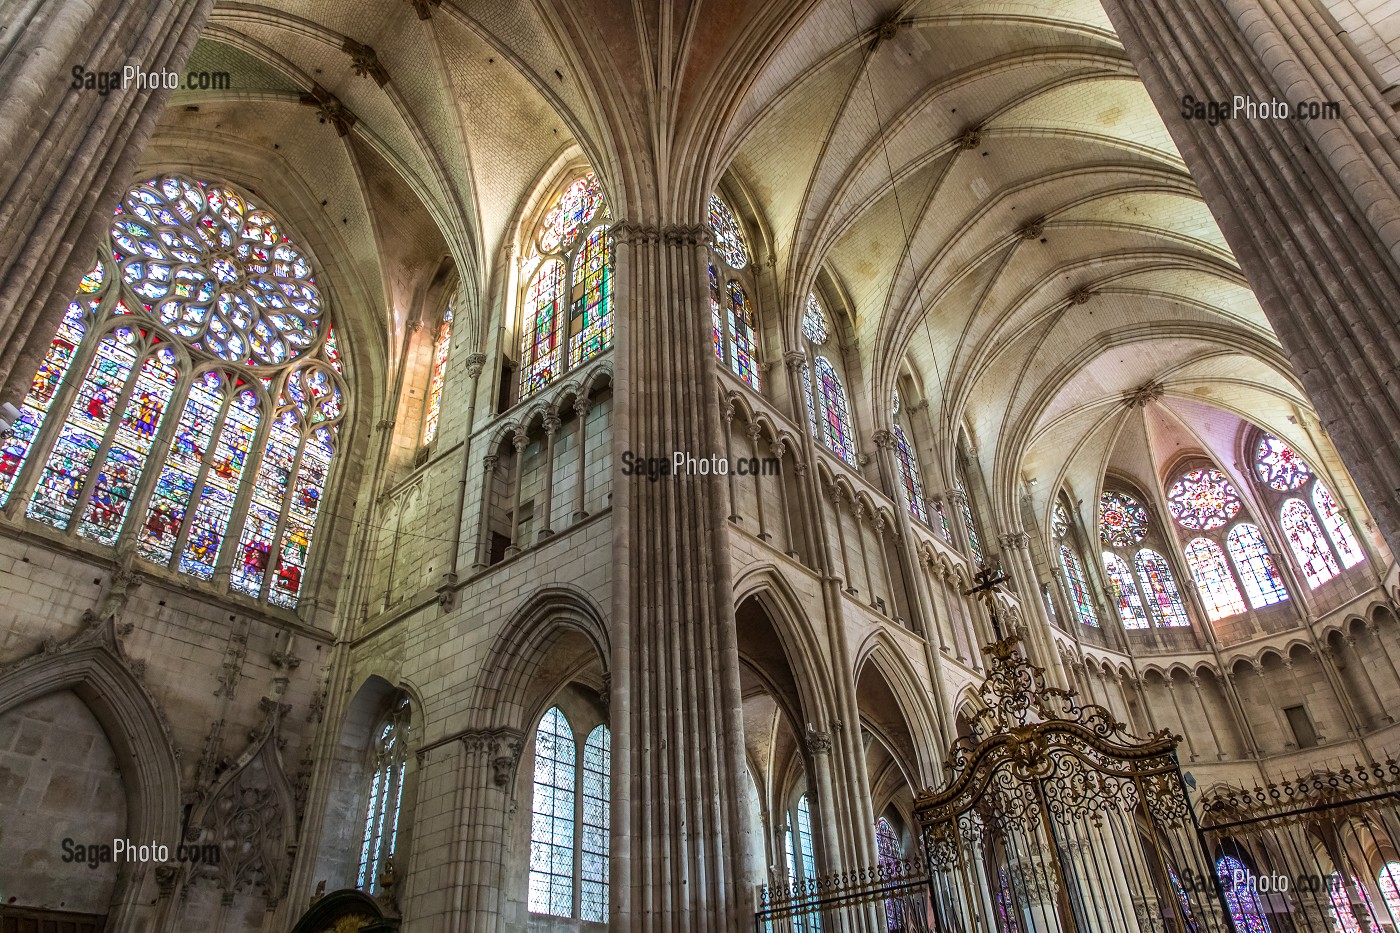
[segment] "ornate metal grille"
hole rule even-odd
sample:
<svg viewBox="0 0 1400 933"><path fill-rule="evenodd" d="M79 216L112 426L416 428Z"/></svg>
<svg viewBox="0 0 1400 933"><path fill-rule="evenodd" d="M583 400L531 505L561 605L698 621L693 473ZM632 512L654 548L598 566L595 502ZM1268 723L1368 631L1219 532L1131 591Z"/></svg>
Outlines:
<svg viewBox="0 0 1400 933"><path fill-rule="evenodd" d="M1048 686L1042 670L1026 662L1011 637L986 648L992 662L980 693L985 708L951 750L949 779L941 790L919 794L916 806L937 930L963 933L1232 933L1218 887L1214 883L1186 884L1182 881L1214 878L1181 777L1175 750L1179 738L1163 730L1139 740L1104 707L1079 705L1071 692Z"/></svg>

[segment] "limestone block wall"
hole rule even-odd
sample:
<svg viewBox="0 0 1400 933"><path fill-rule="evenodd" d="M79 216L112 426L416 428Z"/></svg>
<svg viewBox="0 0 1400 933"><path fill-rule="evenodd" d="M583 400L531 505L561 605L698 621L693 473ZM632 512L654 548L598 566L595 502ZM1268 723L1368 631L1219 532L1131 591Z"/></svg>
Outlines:
<svg viewBox="0 0 1400 933"><path fill-rule="evenodd" d="M1390 87L1400 83L1400 3L1395 0L1324 0L1325 6L1364 56L1375 68L1384 82L1383 87Z"/></svg>

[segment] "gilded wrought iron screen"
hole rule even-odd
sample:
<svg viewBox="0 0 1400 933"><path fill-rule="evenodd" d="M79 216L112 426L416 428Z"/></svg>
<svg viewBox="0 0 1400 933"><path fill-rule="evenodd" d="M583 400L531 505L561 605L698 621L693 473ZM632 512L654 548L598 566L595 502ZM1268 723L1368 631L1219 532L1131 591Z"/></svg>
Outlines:
<svg viewBox="0 0 1400 933"><path fill-rule="evenodd" d="M1101 706L1077 704L1072 693L1046 685L1043 670L1028 663L1016 648L1016 639L1004 639L986 648L992 662L981 690L982 708L968 734L954 742L948 764L950 775L943 789L918 795L916 807L937 929L954 933L1234 933L1218 886L1206 879L1214 878L1182 780L1175 751L1178 738L1163 730L1139 740Z"/></svg>
<svg viewBox="0 0 1400 933"><path fill-rule="evenodd" d="M1400 763L1390 759L1308 774L1249 788L1224 788L1204 793L1200 805L1204 838L1241 931L1281 933L1379 933L1400 929Z"/></svg>

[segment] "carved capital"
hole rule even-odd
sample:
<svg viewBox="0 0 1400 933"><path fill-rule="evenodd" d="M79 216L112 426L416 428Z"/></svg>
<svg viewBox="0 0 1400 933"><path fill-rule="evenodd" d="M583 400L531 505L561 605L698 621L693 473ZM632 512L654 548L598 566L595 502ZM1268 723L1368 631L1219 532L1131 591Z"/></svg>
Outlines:
<svg viewBox="0 0 1400 933"><path fill-rule="evenodd" d="M787 351L782 358L789 371L797 372L806 361L806 357L804 353L800 351Z"/></svg>
<svg viewBox="0 0 1400 933"><path fill-rule="evenodd" d="M581 395L575 398L573 407L575 412L581 419L586 417L591 410L592 404L591 400L587 396Z"/></svg>
<svg viewBox="0 0 1400 933"><path fill-rule="evenodd" d="M876 447L883 450L891 450L895 448L896 444L896 440L892 431L881 429L874 432L872 436L872 440Z"/></svg>
<svg viewBox="0 0 1400 933"><path fill-rule="evenodd" d="M521 452L528 445L529 439L527 429L522 425L516 425L512 438L512 444L517 452Z"/></svg>
<svg viewBox="0 0 1400 933"><path fill-rule="evenodd" d="M762 427L757 421L750 421L746 428L746 434L756 446L762 433Z"/></svg>
<svg viewBox="0 0 1400 933"><path fill-rule="evenodd" d="M498 455L492 454L484 457L483 462L484 473L489 477L495 470L499 460Z"/></svg>
<svg viewBox="0 0 1400 933"><path fill-rule="evenodd" d="M551 406L543 419L543 426L547 435L552 435L556 433L561 425L561 421L558 414L557 408Z"/></svg>
<svg viewBox="0 0 1400 933"><path fill-rule="evenodd" d="M1001 534L999 538L1000 545L1005 548L1011 550L1018 550L1028 548L1030 541L1030 535L1022 529Z"/></svg>
<svg viewBox="0 0 1400 933"><path fill-rule="evenodd" d="M486 360L486 355L482 353L473 353L466 358L466 364L469 377L475 380L482 374Z"/></svg>
<svg viewBox="0 0 1400 933"><path fill-rule="evenodd" d="M811 755L828 755L832 750L832 739L830 733L826 732L810 732L807 736L807 746L808 750Z"/></svg>

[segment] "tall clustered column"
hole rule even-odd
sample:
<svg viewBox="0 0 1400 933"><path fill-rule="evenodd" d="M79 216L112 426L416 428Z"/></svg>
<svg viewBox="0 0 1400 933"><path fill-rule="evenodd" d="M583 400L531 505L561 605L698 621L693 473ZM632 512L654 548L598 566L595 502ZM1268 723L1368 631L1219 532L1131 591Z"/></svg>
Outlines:
<svg viewBox="0 0 1400 933"><path fill-rule="evenodd" d="M1257 296L1292 365L1394 553L1400 544L1400 377L1400 327L1393 310L1400 305L1400 171L1397 167L1396 121L1352 50L1336 37L1318 10L1294 0L1104 0L1104 7ZM1182 115L1187 94L1201 100L1232 101L1237 94L1258 100L1338 104L1339 114L1316 120L1231 118L1214 125Z"/></svg>
<svg viewBox="0 0 1400 933"><path fill-rule="evenodd" d="M0 402L19 404L82 276L91 268L99 240L171 93L168 89L125 87L105 93L73 87L75 67L92 72L118 72L128 66L148 74L154 71L181 72L211 11L214 0L99 0L82 4L63 0L40 0L23 5L14 22L7 22L0 61L0 86L6 87L0 117L0 217L0 319Z"/></svg>
<svg viewBox="0 0 1400 933"><path fill-rule="evenodd" d="M615 773L628 776L614 785L611 928L638 931L697 931L726 933L752 924L753 894L747 871L756 844L743 811L744 731L723 477L687 475L656 483L617 483L614 487L613 673L612 710ZM629 450L641 455L676 450L723 451L720 411L711 401L712 359L709 355L705 230L704 225L655 227L624 221L615 225L617 421L612 438L614 464Z"/></svg>

